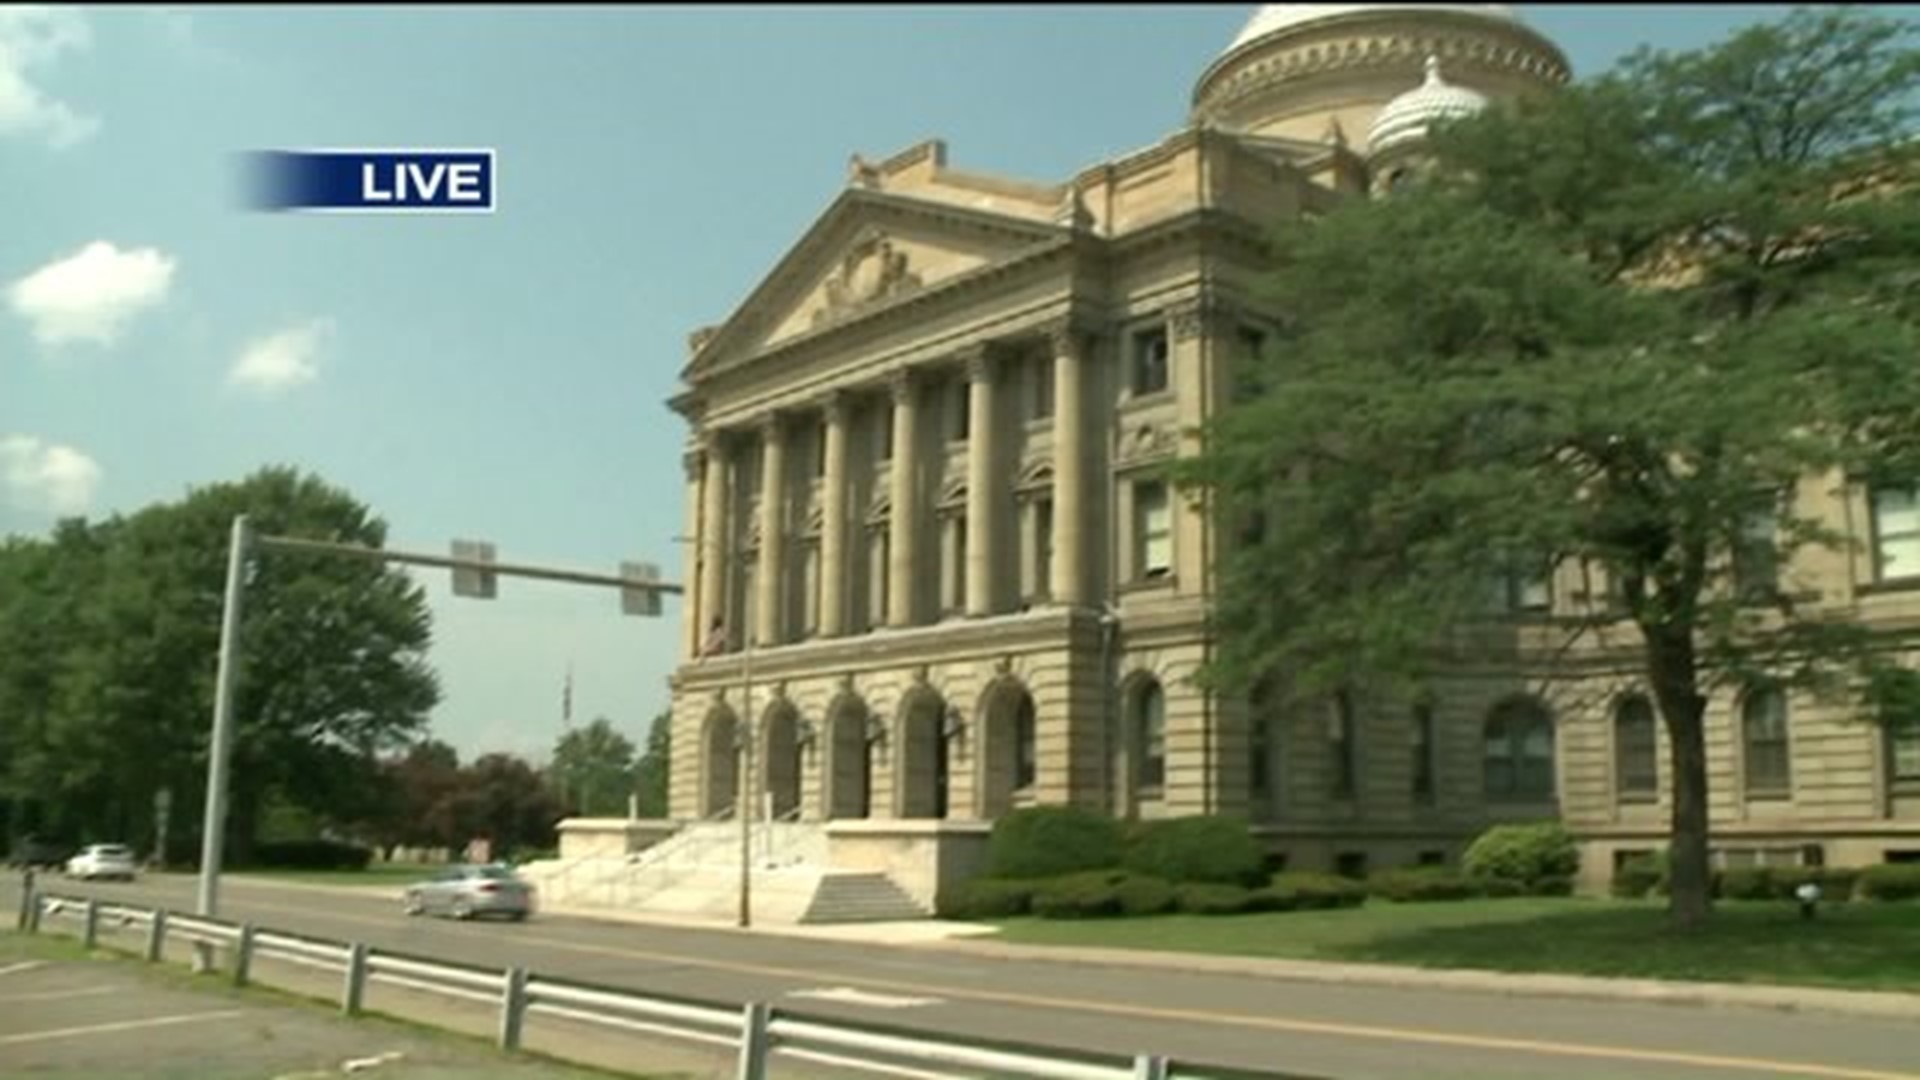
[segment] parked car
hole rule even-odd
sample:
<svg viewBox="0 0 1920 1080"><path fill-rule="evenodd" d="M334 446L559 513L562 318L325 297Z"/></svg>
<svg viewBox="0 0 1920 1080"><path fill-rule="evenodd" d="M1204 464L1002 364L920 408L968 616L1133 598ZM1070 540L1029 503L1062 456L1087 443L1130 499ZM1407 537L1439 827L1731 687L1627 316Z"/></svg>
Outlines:
<svg viewBox="0 0 1920 1080"><path fill-rule="evenodd" d="M445 914L457 919L470 919L485 915L501 915L516 921L523 921L533 910L534 892L532 886L519 878L508 868L496 865L459 865L451 867L429 879L406 887L403 899L404 910L408 915Z"/></svg>
<svg viewBox="0 0 1920 1080"><path fill-rule="evenodd" d="M66 863L66 876L87 880L104 878L133 881L137 873L136 859L131 848L120 844L90 844Z"/></svg>
<svg viewBox="0 0 1920 1080"><path fill-rule="evenodd" d="M31 835L21 838L9 852L8 867L15 869L34 869L57 870L64 866L71 854L71 849L65 845L43 840Z"/></svg>

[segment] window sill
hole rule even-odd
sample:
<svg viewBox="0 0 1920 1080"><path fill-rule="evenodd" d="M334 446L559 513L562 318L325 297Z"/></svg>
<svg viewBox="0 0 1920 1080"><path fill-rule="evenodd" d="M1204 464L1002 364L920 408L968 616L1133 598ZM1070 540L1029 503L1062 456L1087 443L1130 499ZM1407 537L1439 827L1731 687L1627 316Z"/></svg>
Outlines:
<svg viewBox="0 0 1920 1080"><path fill-rule="evenodd" d="M1147 409L1159 405L1175 404L1176 397L1173 387L1169 387L1144 393L1137 392L1129 388L1121 403L1121 411L1128 412L1138 409Z"/></svg>
<svg viewBox="0 0 1920 1080"><path fill-rule="evenodd" d="M1622 806L1646 806L1657 805L1660 800L1658 793L1621 793L1616 796L1616 804Z"/></svg>
<svg viewBox="0 0 1920 1080"><path fill-rule="evenodd" d="M1165 794L1163 785L1141 785L1135 791L1136 800L1145 802L1149 801L1154 802L1163 801Z"/></svg>
<svg viewBox="0 0 1920 1080"><path fill-rule="evenodd" d="M1856 594L1863 597L1869 596L1920 592L1920 576L1886 579L1863 584L1856 587Z"/></svg>
<svg viewBox="0 0 1920 1080"><path fill-rule="evenodd" d="M1172 589L1177 583L1177 579L1171 572L1156 577L1136 578L1119 585L1117 591L1123 594L1140 593Z"/></svg>
<svg viewBox="0 0 1920 1080"><path fill-rule="evenodd" d="M1744 793L1744 800L1749 803L1790 803L1794 799L1791 790L1773 791L1757 791L1749 790Z"/></svg>

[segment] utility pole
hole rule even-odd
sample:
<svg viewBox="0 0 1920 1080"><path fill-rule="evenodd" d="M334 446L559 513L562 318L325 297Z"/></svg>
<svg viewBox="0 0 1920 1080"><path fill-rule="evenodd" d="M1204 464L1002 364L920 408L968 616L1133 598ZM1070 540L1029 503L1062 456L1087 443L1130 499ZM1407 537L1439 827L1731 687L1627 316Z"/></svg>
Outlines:
<svg viewBox="0 0 1920 1080"><path fill-rule="evenodd" d="M224 853L228 776L233 724L232 710L238 671L238 649L245 578L253 539L247 515L239 514L232 523L215 692L213 726L210 741L204 827L196 912L209 919L218 913L218 877ZM212 969L212 949L205 942L196 943L194 967L202 972Z"/></svg>

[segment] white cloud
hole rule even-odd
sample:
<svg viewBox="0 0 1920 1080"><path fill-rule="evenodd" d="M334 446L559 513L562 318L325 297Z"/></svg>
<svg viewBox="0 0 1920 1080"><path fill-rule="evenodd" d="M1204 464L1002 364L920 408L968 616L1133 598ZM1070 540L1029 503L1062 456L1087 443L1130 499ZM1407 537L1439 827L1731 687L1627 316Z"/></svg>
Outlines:
<svg viewBox="0 0 1920 1080"><path fill-rule="evenodd" d="M322 343L332 333L332 322L326 319L316 319L255 340L248 344L229 373L228 383L269 396L280 394L315 380L318 376L317 355Z"/></svg>
<svg viewBox="0 0 1920 1080"><path fill-rule="evenodd" d="M10 502L25 509L50 512L64 516L84 513L89 506L102 476L101 467L85 454L69 446L47 443L33 435L0 435L0 473Z"/></svg>
<svg viewBox="0 0 1920 1080"><path fill-rule="evenodd" d="M76 8L41 5L0 6L0 137L38 135L56 149L72 146L92 136L100 126L99 118L78 112L68 104L50 96L35 80L66 53L84 51L91 47L92 36L84 14Z"/></svg>
<svg viewBox="0 0 1920 1080"><path fill-rule="evenodd" d="M14 310L31 322L37 339L48 346L70 341L87 341L102 345L111 344L134 315L163 301L170 287L177 260L151 247L124 251L105 241L95 241L76 253L43 266L10 286L8 297Z"/></svg>

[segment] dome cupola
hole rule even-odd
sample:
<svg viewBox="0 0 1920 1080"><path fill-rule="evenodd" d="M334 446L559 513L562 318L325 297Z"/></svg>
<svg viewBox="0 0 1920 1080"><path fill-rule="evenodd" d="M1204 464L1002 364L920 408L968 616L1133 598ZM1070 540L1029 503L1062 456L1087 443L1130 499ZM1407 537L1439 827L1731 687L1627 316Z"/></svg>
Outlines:
<svg viewBox="0 0 1920 1080"><path fill-rule="evenodd" d="M1370 127L1367 144L1367 155L1376 158L1400 146L1423 139L1435 123L1478 114L1490 105L1487 97L1469 88L1448 83L1441 75L1439 58L1429 55L1425 62L1425 78L1422 85L1395 98L1383 107Z"/></svg>

